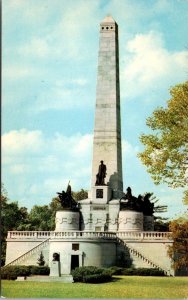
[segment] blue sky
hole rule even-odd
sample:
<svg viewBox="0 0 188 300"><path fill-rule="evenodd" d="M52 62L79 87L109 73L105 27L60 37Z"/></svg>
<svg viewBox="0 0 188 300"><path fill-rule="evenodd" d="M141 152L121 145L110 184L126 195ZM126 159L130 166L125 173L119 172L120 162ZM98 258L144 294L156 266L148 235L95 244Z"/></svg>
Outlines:
<svg viewBox="0 0 188 300"><path fill-rule="evenodd" d="M123 163L124 189L131 185L134 196L148 192L152 192L161 201L158 203L168 205L168 213L163 216L175 217L185 209L182 203L182 189L170 189L165 185L155 186L146 170L137 157L137 153L143 149L139 141L139 134L149 132L144 120L159 106L165 106L169 97L169 88L174 85L185 81L187 76L187 35L188 1L177 0L70 0L3 0L2 5L2 168L2 180L11 200L18 201L19 205L30 208L34 205L41 205L48 204L58 191L65 189L70 179L73 190L90 189L92 149L92 141L94 120L98 48L99 42L99 25L106 15L111 14L119 26L120 70L121 106Z"/></svg>

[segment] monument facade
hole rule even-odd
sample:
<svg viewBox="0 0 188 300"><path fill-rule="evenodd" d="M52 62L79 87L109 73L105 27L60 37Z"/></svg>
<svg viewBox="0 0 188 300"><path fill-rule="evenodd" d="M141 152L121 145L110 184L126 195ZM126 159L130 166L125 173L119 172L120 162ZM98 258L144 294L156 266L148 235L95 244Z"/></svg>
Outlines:
<svg viewBox="0 0 188 300"><path fill-rule="evenodd" d="M55 231L13 231L8 232L7 240L6 265L31 265L36 264L38 255L42 250L46 263L51 267L50 276L59 278L70 274L72 269L79 266L96 266L109 267L114 265L157 268L164 270L166 274L172 275L171 262L167 255L168 245L173 244L168 232L153 232L153 208L148 201L147 197L133 197L130 186L125 194L123 191L121 136L120 97L119 71L118 25L109 15L100 23L100 37L98 63L95 122L94 131L91 188L87 199L80 200L77 204L72 197L70 184L65 192L58 193L62 209L56 212Z"/></svg>

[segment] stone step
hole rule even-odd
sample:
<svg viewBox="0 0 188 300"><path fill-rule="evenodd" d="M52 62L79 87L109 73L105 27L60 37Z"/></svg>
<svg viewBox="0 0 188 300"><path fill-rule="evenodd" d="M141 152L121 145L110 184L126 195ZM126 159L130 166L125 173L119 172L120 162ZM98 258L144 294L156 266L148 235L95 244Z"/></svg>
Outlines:
<svg viewBox="0 0 188 300"><path fill-rule="evenodd" d="M72 275L61 275L61 277L55 276L34 276L26 277L26 281L31 281L35 282L33 281L40 282L57 282L72 283L74 282L73 279ZM19 277L16 279L19 281L18 279Z"/></svg>

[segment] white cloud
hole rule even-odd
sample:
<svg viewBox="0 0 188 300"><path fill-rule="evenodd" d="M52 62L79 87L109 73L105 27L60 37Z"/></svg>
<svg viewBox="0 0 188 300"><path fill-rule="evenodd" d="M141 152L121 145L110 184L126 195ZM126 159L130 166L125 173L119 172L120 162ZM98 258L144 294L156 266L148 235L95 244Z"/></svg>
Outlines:
<svg viewBox="0 0 188 300"><path fill-rule="evenodd" d="M6 1L2 1L3 12L3 16L7 21L11 21L11 17L13 16L17 16L19 21L23 21L27 27L27 25L33 26L32 25L38 26L37 25L40 21L41 25L47 20L52 10L54 6L52 6L49 10L49 5L51 1L52 0L44 0L46 1L40 0L35 1L29 0L28 1L22 0L4 0ZM55 4L55 0L53 2L53 4Z"/></svg>
<svg viewBox="0 0 188 300"><path fill-rule="evenodd" d="M6 80L17 80L15 81L22 79L26 80L27 78L34 77L38 76L42 74L42 70L40 69L36 66L28 64L20 63L21 64L14 63L12 64L7 64L3 66L2 71L2 76L5 83L6 83Z"/></svg>
<svg viewBox="0 0 188 300"><path fill-rule="evenodd" d="M36 97L36 101L34 105L33 104L33 109L37 111L45 111L50 109L59 110L66 110L80 108L84 106L89 106L92 104L91 97L88 97L88 85L86 85L87 82L88 81L82 78L74 78L76 79L65 80L64 82L60 81L54 82L54 86L53 84L43 91L39 92L38 96Z"/></svg>
<svg viewBox="0 0 188 300"><path fill-rule="evenodd" d="M36 4L34 0L31 4L30 1L19 1L14 6L14 2L9 5L4 5L4 12L3 16L6 21L11 23L8 17L11 13L16 18L21 17L18 21L19 26L25 26L27 30L31 30L25 41L21 41L14 50L20 55L24 57L28 57L29 59L40 58L38 59L50 57L57 58L61 57L62 60L73 59L77 61L86 57L91 57L93 54L92 49L91 28L96 22L98 13L99 15L98 6L98 1L87 1L83 0L75 1L71 5L69 1L53 1L53 5L49 0L42 1L38 0ZM85 42L90 36L90 41L86 46ZM40 29L36 30L38 26ZM95 33L97 28L95 27ZM93 35L95 41L95 34L94 36Z"/></svg>
<svg viewBox="0 0 188 300"><path fill-rule="evenodd" d="M4 134L2 137L2 150L3 154L8 155L14 155L12 156L19 155L25 153L35 153L41 151L43 148L44 143L41 131L29 131L25 129L21 129L20 131L14 130Z"/></svg>
<svg viewBox="0 0 188 300"><path fill-rule="evenodd" d="M80 1L74 1L74 9L72 9L72 6L68 4L64 4L64 10L59 21L49 33L47 37L48 40L51 45L58 43L59 47L54 48L53 53L58 56L59 54L62 58L63 54L66 54L66 58L70 58L78 60L81 59L87 55L91 57L92 53L91 48L92 50L91 28L96 20L98 13L98 1L86 1L82 0ZM86 46L85 41L90 35L90 43ZM63 39L60 38L60 34L62 31Z"/></svg>
<svg viewBox="0 0 188 300"><path fill-rule="evenodd" d="M26 174L26 173L28 170L28 168L26 164L20 163L16 163L18 164L15 164L11 166L10 167L10 172L15 175L19 175L23 174L22 175Z"/></svg>
<svg viewBox="0 0 188 300"><path fill-rule="evenodd" d="M77 190L81 188L90 188L91 166L92 140L92 135L88 134L84 135L79 134L79 133L69 137L57 133L50 138L45 137L41 131L29 131L24 129L7 132L2 137L2 173L3 181L10 186L8 186L8 191L14 193L13 197L21 199L25 198L25 203L29 206L31 205L30 200L34 198L36 193L40 199L40 197L48 197L46 201L50 201L49 197L51 197L60 189L65 189L69 180L71 180L73 190ZM12 191L12 186L16 186L19 185L19 189Z"/></svg>
<svg viewBox="0 0 188 300"><path fill-rule="evenodd" d="M122 140L122 155L125 157L136 156L136 153L137 155L139 149L138 146L134 146L126 140Z"/></svg>
<svg viewBox="0 0 188 300"><path fill-rule="evenodd" d="M42 132L38 130L34 131L30 131L25 129L19 130L14 130L4 134L2 137L2 151L4 156L12 156L23 155L27 154L27 156L38 154L42 156L45 155L45 165L48 160L49 165L57 162L57 158L54 154L62 154L62 150L66 155L70 155L76 158L84 157L91 148L92 140L92 135L88 134L82 135L78 133L73 136L68 137L60 134L61 133L56 133L53 137L49 138L45 138Z"/></svg>
<svg viewBox="0 0 188 300"><path fill-rule="evenodd" d="M30 42L26 44L21 46L17 49L18 53L22 55L23 56L30 56L34 57L36 56L40 58L45 57L49 57L51 53L50 48L46 40L40 38L34 37Z"/></svg>
<svg viewBox="0 0 188 300"><path fill-rule="evenodd" d="M142 94L152 90L156 88L161 89L164 87L168 89L170 85L175 83L186 79L186 70L187 55L186 51L175 52L171 52L166 49L164 45L163 37L160 33L151 31L147 34L137 34L134 39L130 40L127 45L128 57L126 60L124 69L122 72L122 80L125 84L123 89L123 93L128 97L134 97Z"/></svg>

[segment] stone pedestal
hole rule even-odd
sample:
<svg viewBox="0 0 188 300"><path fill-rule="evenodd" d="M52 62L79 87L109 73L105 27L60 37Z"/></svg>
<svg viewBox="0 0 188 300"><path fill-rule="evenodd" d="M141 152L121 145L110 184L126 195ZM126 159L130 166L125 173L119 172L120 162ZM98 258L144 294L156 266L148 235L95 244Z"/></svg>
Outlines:
<svg viewBox="0 0 188 300"><path fill-rule="evenodd" d="M52 261L50 267L50 276L56 277L60 277L61 272L60 271L60 262L58 261Z"/></svg>
<svg viewBox="0 0 188 300"><path fill-rule="evenodd" d="M99 204L105 204L109 202L109 200L111 200L112 195L112 191L110 187L108 186L104 186L100 185L98 186L94 186L92 189L91 195L92 203Z"/></svg>
<svg viewBox="0 0 188 300"><path fill-rule="evenodd" d="M69 210L64 210L66 211L57 211L56 213L56 217L55 221L56 225L55 231L79 231L80 229L80 213L78 212L73 211Z"/></svg>
<svg viewBox="0 0 188 300"><path fill-rule="evenodd" d="M119 220L118 218L119 227L118 231L143 231L143 214L142 212L138 212L130 210L123 210L119 212Z"/></svg>
<svg viewBox="0 0 188 300"><path fill-rule="evenodd" d="M144 231L154 231L154 216L145 216L144 214L144 221L143 228L144 226Z"/></svg>

